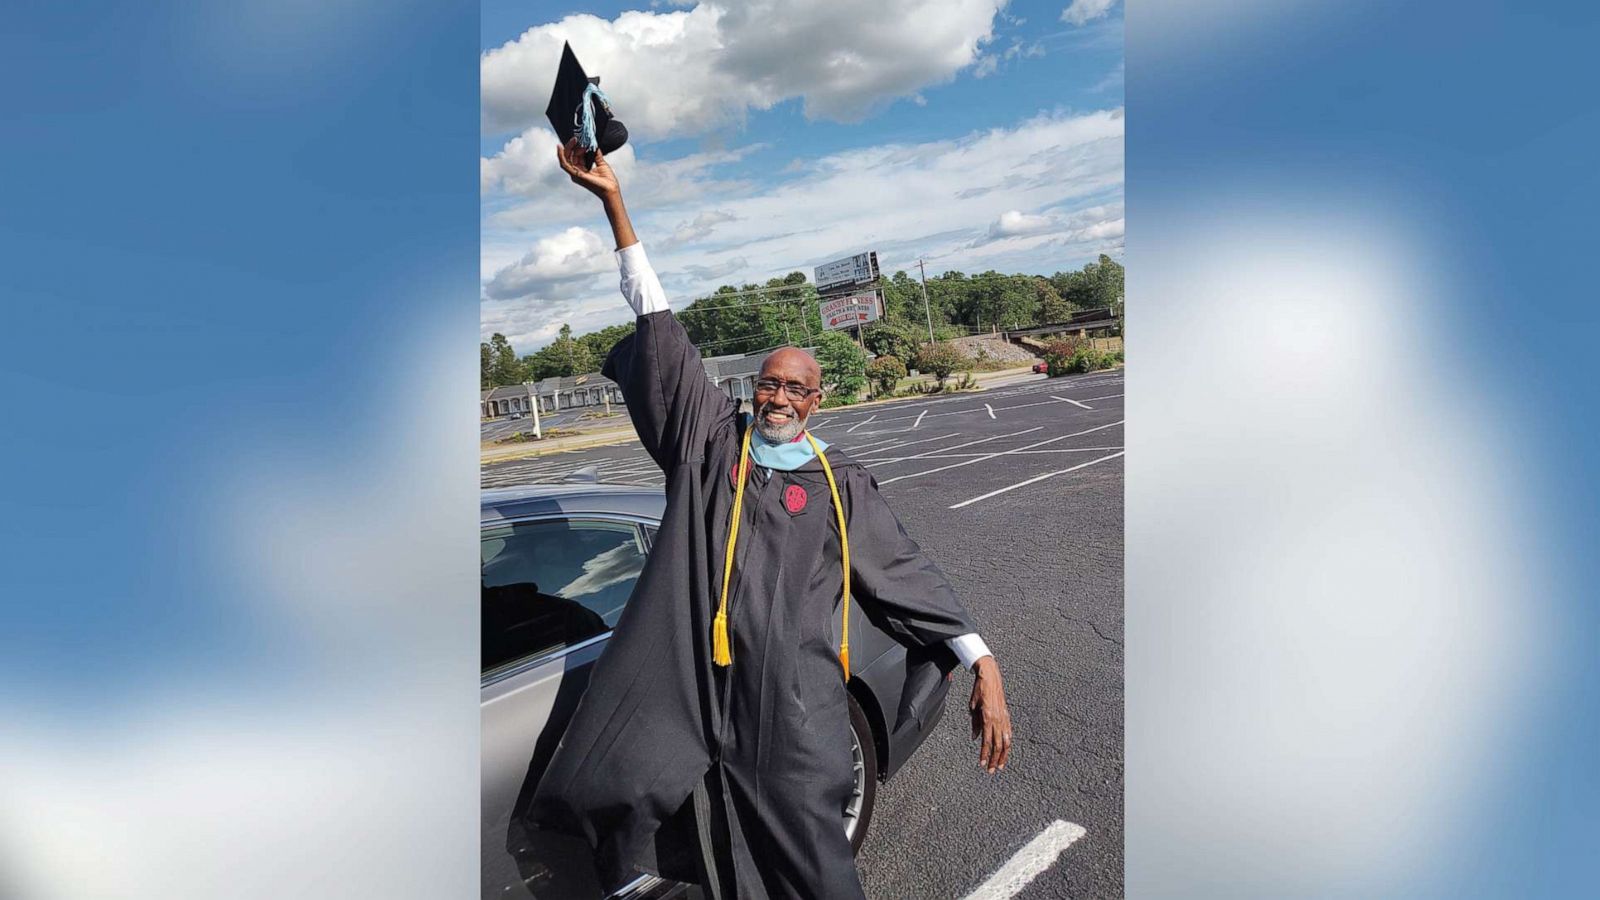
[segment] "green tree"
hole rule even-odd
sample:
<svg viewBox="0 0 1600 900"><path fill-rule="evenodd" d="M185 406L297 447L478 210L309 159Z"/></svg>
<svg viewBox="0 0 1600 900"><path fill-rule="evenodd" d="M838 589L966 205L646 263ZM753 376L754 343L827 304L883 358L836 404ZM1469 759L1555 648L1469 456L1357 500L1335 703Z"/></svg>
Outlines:
<svg viewBox="0 0 1600 900"><path fill-rule="evenodd" d="M960 301L964 321L968 324L985 329L1013 327L1034 322L1037 303L1036 293L1025 277L1006 276L994 271L987 271L967 281Z"/></svg>
<svg viewBox="0 0 1600 900"><path fill-rule="evenodd" d="M598 331L585 334L578 338L579 343L585 347L592 363L598 370L612 349L617 343L634 332L636 326L631 322L605 327Z"/></svg>
<svg viewBox="0 0 1600 900"><path fill-rule="evenodd" d="M492 335L489 343L480 345L480 356L482 368L481 381L488 382L483 386L488 387L511 385L521 383L523 370L514 350L505 336L497 332Z"/></svg>
<svg viewBox="0 0 1600 900"><path fill-rule="evenodd" d="M480 342L480 389L487 389L493 387L492 367L494 356L491 346L488 342Z"/></svg>
<svg viewBox="0 0 1600 900"><path fill-rule="evenodd" d="M897 386L899 380L907 375L907 368L901 360L894 356L880 356L867 363L865 373L874 386L878 395L888 395L893 393Z"/></svg>
<svg viewBox="0 0 1600 900"><path fill-rule="evenodd" d="M808 345L820 329L816 292L800 271L785 276L770 279L763 285L747 284L740 286L724 285L708 296L695 301L677 313L691 339L706 357L753 352L786 344Z"/></svg>
<svg viewBox="0 0 1600 900"><path fill-rule="evenodd" d="M938 380L939 385L942 389L946 381L953 372L967 368L969 360L953 345L945 341L924 345L915 357L915 366L920 371L933 374Z"/></svg>
<svg viewBox="0 0 1600 900"><path fill-rule="evenodd" d="M596 362L587 346L573 337L571 325L563 324L556 340L546 347L525 358L524 363L525 376L530 380L539 380L550 377L579 375L596 371Z"/></svg>
<svg viewBox="0 0 1600 900"><path fill-rule="evenodd" d="M912 358L926 336L926 331L906 323L884 320L869 325L862 329L862 339L868 351L878 356L892 356L903 360Z"/></svg>
<svg viewBox="0 0 1600 900"><path fill-rule="evenodd" d="M927 325L927 315L924 311L920 281L903 270L894 272L892 277L882 282L886 321L896 324L914 325L922 330L925 337ZM936 325L943 322L937 309L931 311Z"/></svg>
<svg viewBox="0 0 1600 900"><path fill-rule="evenodd" d="M1087 263L1081 270L1074 272L1056 272L1049 280L1061 296L1077 309L1110 308L1118 315L1122 313L1124 286L1124 266L1102 253L1096 262Z"/></svg>
<svg viewBox="0 0 1600 900"><path fill-rule="evenodd" d="M1092 307L1110 307L1116 315L1121 315L1124 296L1124 267L1105 254L1101 254L1097 262L1086 265L1083 270L1088 292L1092 300Z"/></svg>
<svg viewBox="0 0 1600 900"><path fill-rule="evenodd" d="M852 398L867 386L866 365L867 361L865 353L850 337L839 331L823 332L815 342L816 348L815 356L822 371L822 383L827 392L841 399Z"/></svg>
<svg viewBox="0 0 1600 900"><path fill-rule="evenodd" d="M1046 278L1037 278L1032 281L1038 303L1037 323L1042 324L1051 324L1067 321L1074 310L1071 304L1061 295L1052 281Z"/></svg>

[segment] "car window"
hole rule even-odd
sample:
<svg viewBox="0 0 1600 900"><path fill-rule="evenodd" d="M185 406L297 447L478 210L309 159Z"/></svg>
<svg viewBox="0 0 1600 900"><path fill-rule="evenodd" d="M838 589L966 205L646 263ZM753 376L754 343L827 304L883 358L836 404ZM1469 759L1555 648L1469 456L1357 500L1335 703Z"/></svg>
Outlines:
<svg viewBox="0 0 1600 900"><path fill-rule="evenodd" d="M484 672L599 635L614 627L645 563L643 536L633 524L592 520L546 520L490 528L481 533L482 667Z"/></svg>

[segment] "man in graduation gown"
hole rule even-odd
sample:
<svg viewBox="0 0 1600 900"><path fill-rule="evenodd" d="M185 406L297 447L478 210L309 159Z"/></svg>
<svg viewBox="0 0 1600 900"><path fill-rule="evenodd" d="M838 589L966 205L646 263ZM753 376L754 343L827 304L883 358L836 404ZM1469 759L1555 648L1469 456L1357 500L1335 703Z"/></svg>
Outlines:
<svg viewBox="0 0 1600 900"><path fill-rule="evenodd" d="M642 444L666 474L666 509L652 554L533 799L530 816L535 825L581 836L594 848L600 881L613 888L643 872L702 885L715 897L851 898L863 896L841 816L854 781L844 666L834 635L842 594L842 549L829 475L836 486L847 528L851 598L910 647L948 648L977 675L970 707L982 765L992 774L1006 763L1012 732L997 665L945 577L908 537L863 466L804 431L805 419L821 400L819 367L807 353L791 348L773 353L761 367L753 418L707 379L699 354L672 314L628 219L615 176L600 154L590 170L575 143L557 153L571 179L601 197L616 238L624 295L638 314L635 333L613 348L602 371L620 385ZM731 569L726 558L735 503L740 507Z"/></svg>

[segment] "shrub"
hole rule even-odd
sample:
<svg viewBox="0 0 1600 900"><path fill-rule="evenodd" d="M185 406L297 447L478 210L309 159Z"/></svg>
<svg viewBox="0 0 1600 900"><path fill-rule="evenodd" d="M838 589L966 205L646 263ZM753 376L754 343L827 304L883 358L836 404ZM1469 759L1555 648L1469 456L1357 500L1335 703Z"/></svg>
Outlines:
<svg viewBox="0 0 1600 900"><path fill-rule="evenodd" d="M826 394L818 407L825 409L850 405L857 402L854 395Z"/></svg>
<svg viewBox="0 0 1600 900"><path fill-rule="evenodd" d="M913 357L925 333L909 325L880 321L866 326L862 332L862 340L869 351L878 356L891 356L901 360L907 360Z"/></svg>
<svg viewBox="0 0 1600 900"><path fill-rule="evenodd" d="M888 395L893 393L900 379L907 375L907 368L901 360L894 356L881 356L866 364L866 375L874 386L877 394Z"/></svg>
<svg viewBox="0 0 1600 900"><path fill-rule="evenodd" d="M846 335L837 331L826 332L818 339L815 356L822 371L822 382L829 395L851 400L867 383L865 353Z"/></svg>
<svg viewBox="0 0 1600 900"><path fill-rule="evenodd" d="M1113 353L1095 350L1087 345L1082 345L1064 359L1050 359L1049 375L1053 377L1060 375L1085 373L1110 368L1115 365L1116 357Z"/></svg>
<svg viewBox="0 0 1600 900"><path fill-rule="evenodd" d="M976 385L976 380L970 372L963 372L956 386L957 390L968 390L973 389Z"/></svg>
<svg viewBox="0 0 1600 900"><path fill-rule="evenodd" d="M930 343L919 350L915 360L916 367L920 370L936 376L940 388L953 372L967 368L968 361L960 351L949 343Z"/></svg>
<svg viewBox="0 0 1600 900"><path fill-rule="evenodd" d="M1055 377L1083 370L1072 367L1082 364L1073 362L1079 353L1087 347L1086 342L1074 336L1053 341L1046 345L1043 356L1048 364L1048 376Z"/></svg>

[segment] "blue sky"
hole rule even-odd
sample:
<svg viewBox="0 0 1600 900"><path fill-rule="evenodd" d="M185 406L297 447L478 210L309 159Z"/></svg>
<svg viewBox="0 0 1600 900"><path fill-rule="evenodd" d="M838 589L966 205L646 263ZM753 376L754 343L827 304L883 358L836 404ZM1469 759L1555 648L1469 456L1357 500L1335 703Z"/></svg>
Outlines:
<svg viewBox="0 0 1600 900"><path fill-rule="evenodd" d="M522 3L486 2L482 19L482 333L504 332L524 354L548 343L565 321L582 331L625 320L629 312L616 295L610 236L595 201L568 183L553 164L554 138L542 116L562 41L570 40L589 73L600 75L632 137L613 158L636 224L670 295L683 301L726 283L758 281L847 254L875 248L888 272L927 258L931 274L952 269L1050 273L1122 251L1122 9L1116 0L999 3L995 0L779 3L590 5L543 17Z"/></svg>

